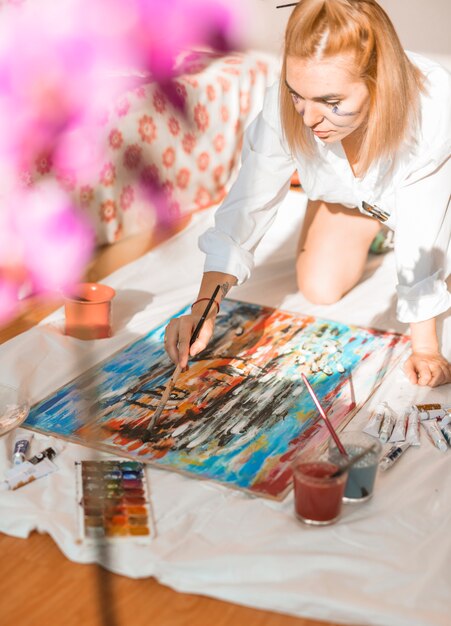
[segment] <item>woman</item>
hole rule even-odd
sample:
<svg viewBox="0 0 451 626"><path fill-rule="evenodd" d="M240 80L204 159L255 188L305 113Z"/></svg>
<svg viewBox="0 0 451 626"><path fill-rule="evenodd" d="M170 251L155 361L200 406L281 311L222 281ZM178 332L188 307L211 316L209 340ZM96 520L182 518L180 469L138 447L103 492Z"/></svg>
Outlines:
<svg viewBox="0 0 451 626"><path fill-rule="evenodd" d="M374 0L301 0L288 21L280 84L269 89L262 111L246 132L240 175L216 215L215 226L200 237L200 247L206 254L205 272L197 299L190 314L171 321L166 330L165 343L170 358L185 368L189 353L194 356L205 347L211 336L218 307L214 307L198 338L189 351L189 337L217 283L222 285L221 299L234 284L243 282L251 274L253 250L271 224L288 188L295 167L309 201L299 243L297 266L298 287L311 302L326 304L336 302L358 282L362 274L371 242L379 231L381 221L395 231L395 253L398 277L398 320L410 323L412 351L404 369L412 384L435 386L451 382L451 364L441 355L436 328L436 317L449 309L451 297L445 281L451 270L449 194L451 181L450 77L442 67L417 55L405 54L388 16Z"/></svg>

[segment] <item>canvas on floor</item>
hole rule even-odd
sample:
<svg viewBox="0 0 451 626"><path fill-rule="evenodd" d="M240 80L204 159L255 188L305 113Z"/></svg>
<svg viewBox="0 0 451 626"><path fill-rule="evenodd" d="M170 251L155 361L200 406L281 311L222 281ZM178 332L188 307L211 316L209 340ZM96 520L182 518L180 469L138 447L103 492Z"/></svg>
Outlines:
<svg viewBox="0 0 451 626"><path fill-rule="evenodd" d="M166 322L104 362L88 371L33 407L25 425L35 430L193 476L213 480L266 497L282 498L291 487L291 460L301 447L325 445L329 435L300 377L301 371L306 374L335 428L340 431L367 400L407 347L408 340L404 335L353 326L258 305L228 299L222 302L213 339L207 349L191 361L189 369L179 377L157 426L149 432L146 427L175 368L164 352L163 339Z"/></svg>

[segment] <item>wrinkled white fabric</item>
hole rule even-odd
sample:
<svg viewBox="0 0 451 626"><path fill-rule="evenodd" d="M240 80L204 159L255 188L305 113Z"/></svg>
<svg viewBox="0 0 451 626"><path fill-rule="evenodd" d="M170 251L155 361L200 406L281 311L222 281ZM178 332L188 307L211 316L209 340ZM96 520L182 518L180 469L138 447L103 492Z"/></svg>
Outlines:
<svg viewBox="0 0 451 626"><path fill-rule="evenodd" d="M449 626L451 575L451 481L451 450L442 455L421 432L422 447L409 450L389 472L378 476L373 500L363 505L346 505L341 520L334 527L308 528L295 521L292 493L282 503L253 497L226 487L156 468L147 469L157 535L149 547L118 545L101 555L76 542L77 532L74 461L109 456L69 442L55 460L59 471L14 492L0 492L0 532L25 538L35 529L49 533L67 558L82 563L101 561L109 570L135 578L150 576L177 590L205 595L253 607L356 626ZM43 323L0 346L0 383L21 385L35 403L92 366L145 334L195 298L202 273L203 256L196 246L197 236L213 223L213 211L199 214L186 230L137 261L120 269L103 282L116 288L117 295L113 302L113 337L91 343L63 336L63 310L57 311ZM231 297L354 324L405 331L405 326L396 321L393 283L395 255L370 256L363 280L340 302L331 306L311 305L297 292L293 257L306 203L305 195L289 192L268 234L257 247L252 278L231 292ZM399 365L388 377L347 427L360 430L373 408L383 399L397 412L414 402L444 402L451 399L451 384L434 390L410 386ZM12 433L0 439L0 477L10 465L13 439ZM31 447L32 455L52 443L51 438L36 434ZM444 320L445 353L451 358L451 327L449 318Z"/></svg>
<svg viewBox="0 0 451 626"><path fill-rule="evenodd" d="M215 226L202 235L199 241L200 247L206 254L205 271L220 271L236 275L240 284L249 278L253 265L252 255L258 242L271 224L288 189L291 175L297 168L304 191L310 199L338 203L367 215L361 202L377 206L390 215L385 224L395 231L395 248L398 283L398 319L403 322L417 322L433 318L451 307L451 294L444 283L451 270L451 209L449 205L451 186L451 77L445 69L417 54L409 53L413 61L425 74L427 92L421 96L421 124L415 144L400 151L394 165L386 160L376 162L362 178L355 178L340 141L328 145L315 136L317 156L312 158L297 154L295 160L290 154L284 141L280 120L278 96L279 82L275 83L268 91L262 111L248 129L243 149L242 166L238 178L216 215Z"/></svg>

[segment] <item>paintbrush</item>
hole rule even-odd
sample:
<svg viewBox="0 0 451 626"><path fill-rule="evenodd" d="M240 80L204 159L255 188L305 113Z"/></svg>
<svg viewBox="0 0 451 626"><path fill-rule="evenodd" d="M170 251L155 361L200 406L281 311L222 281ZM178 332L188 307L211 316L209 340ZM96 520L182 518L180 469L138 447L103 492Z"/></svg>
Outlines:
<svg viewBox="0 0 451 626"><path fill-rule="evenodd" d="M161 415L169 398L173 388L182 370L182 369L179 363L170 379L166 385L164 392L146 429L150 430L154 427ZM220 289L221 285L219 283L215 289L205 308L205 309L194 330L190 339L189 346L191 347L198 337L200 332Z"/></svg>
<svg viewBox="0 0 451 626"><path fill-rule="evenodd" d="M343 456L348 457L348 455L335 430L329 420L319 401L306 377L302 371L301 376L321 416L325 422L328 429L338 449Z"/></svg>
<svg viewBox="0 0 451 626"><path fill-rule="evenodd" d="M346 472L355 464L368 454L374 450L376 446L376 443L363 450L361 453L354 456L344 465L343 465L337 470L330 475L329 478L335 478L339 477Z"/></svg>

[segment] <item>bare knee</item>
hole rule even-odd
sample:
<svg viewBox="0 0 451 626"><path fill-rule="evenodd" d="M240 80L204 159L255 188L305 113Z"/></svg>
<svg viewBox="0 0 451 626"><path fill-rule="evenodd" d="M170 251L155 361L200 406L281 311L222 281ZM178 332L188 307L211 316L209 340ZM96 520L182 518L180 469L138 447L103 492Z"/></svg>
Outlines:
<svg viewBox="0 0 451 626"><path fill-rule="evenodd" d="M305 275L302 273L298 272L297 279L298 287L300 291L311 303L321 305L330 305L336 303L343 297L344 293L337 281L331 280L331 276L319 275Z"/></svg>

